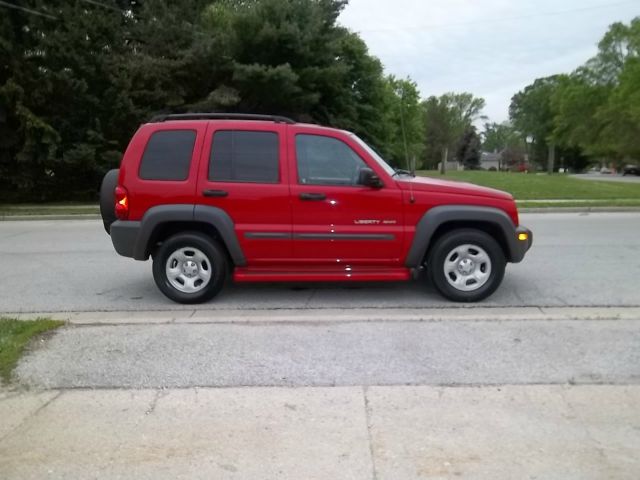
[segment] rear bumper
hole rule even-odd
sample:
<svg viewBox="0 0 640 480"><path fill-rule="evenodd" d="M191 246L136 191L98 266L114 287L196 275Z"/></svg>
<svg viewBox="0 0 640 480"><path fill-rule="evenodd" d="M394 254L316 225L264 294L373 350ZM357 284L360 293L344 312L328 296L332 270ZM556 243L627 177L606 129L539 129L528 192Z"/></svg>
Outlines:
<svg viewBox="0 0 640 480"><path fill-rule="evenodd" d="M117 253L126 257L135 258L136 244L138 240L141 228L141 222L133 221L122 221L118 220L113 223L110 228L110 234L113 245Z"/></svg>
<svg viewBox="0 0 640 480"><path fill-rule="evenodd" d="M518 226L515 230L515 238L512 244L511 252L512 254L511 262L516 263L522 261L527 251L531 248L533 240L533 235L531 231L527 228L523 226ZM526 239L520 241L520 235L522 234L526 235Z"/></svg>

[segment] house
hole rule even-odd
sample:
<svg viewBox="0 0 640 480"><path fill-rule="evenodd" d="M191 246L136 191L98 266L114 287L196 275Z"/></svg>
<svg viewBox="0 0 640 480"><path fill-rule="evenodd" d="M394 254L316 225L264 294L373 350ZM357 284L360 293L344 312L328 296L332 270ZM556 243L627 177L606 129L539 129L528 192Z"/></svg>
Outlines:
<svg viewBox="0 0 640 480"><path fill-rule="evenodd" d="M502 154L494 152L482 152L480 160L480 168L484 170L495 170L499 171L502 165Z"/></svg>

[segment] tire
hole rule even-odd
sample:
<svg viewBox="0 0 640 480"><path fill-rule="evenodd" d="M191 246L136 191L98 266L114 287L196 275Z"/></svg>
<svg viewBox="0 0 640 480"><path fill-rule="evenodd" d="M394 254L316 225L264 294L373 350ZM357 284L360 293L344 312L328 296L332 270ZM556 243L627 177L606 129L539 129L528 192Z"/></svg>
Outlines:
<svg viewBox="0 0 640 480"><path fill-rule="evenodd" d="M153 257L153 275L156 285L165 296L176 302L186 304L202 303L216 296L224 285L229 266L229 262L224 250L219 243L207 236L197 232L186 232L172 236L162 243Z"/></svg>
<svg viewBox="0 0 640 480"><path fill-rule="evenodd" d="M116 221L115 208L115 188L117 185L119 173L119 169L113 169L107 172L103 178L100 190L100 212L103 220L103 224L106 232L109 234L111 224Z"/></svg>
<svg viewBox="0 0 640 480"><path fill-rule="evenodd" d="M474 302L482 300L490 296L500 285L504 276L506 261L505 255L501 247L493 237L483 231L472 229L459 229L447 233L438 239L430 251L427 261L427 268L429 276L433 284L440 294L449 299L458 302Z"/></svg>

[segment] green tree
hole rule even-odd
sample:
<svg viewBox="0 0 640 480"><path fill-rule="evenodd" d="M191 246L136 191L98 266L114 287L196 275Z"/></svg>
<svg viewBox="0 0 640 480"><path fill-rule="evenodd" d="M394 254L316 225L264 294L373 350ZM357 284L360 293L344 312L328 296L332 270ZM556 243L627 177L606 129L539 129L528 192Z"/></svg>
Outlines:
<svg viewBox="0 0 640 480"><path fill-rule="evenodd" d="M591 83L613 85L617 84L627 61L640 56L640 17L635 17L628 26L620 22L613 23L598 44L598 52L596 56L588 61L585 65L577 70L577 74L584 77Z"/></svg>
<svg viewBox="0 0 640 480"><path fill-rule="evenodd" d="M125 38L121 34L129 20L112 0L112 9L103 9L97 16L81 2L56 1L52 2L34 1L27 4L44 15L33 15L23 11L4 9L0 26L0 55L4 67L0 74L0 109L5 113L0 120L3 140L0 144L0 158L4 196L23 196L33 200L77 194L84 195L95 190L99 171L104 164L116 159L121 149L111 137L109 120L122 93L109 90L114 65L108 59L127 49Z"/></svg>
<svg viewBox="0 0 640 480"><path fill-rule="evenodd" d="M444 158L446 151L453 156L453 150L465 131L469 127L478 119L483 118L481 113L485 105L484 99L475 97L469 93L448 93L438 97L432 96L423 102L425 131L424 138L425 145L424 154L424 168L434 168Z"/></svg>
<svg viewBox="0 0 640 480"><path fill-rule="evenodd" d="M481 134L483 151L499 153L510 147L522 147L522 140L521 136L513 127L509 122L498 123L492 122L494 123L485 123L483 132Z"/></svg>
<svg viewBox="0 0 640 480"><path fill-rule="evenodd" d="M553 136L554 128L554 113L552 109L552 98L559 86L561 78L556 75L538 79L524 89L513 96L509 109L509 116L516 130L520 132L523 139L531 137L532 141L530 147L531 156L533 161L543 164L545 159L553 156L555 152L555 141ZM549 168L553 170L553 162L549 163Z"/></svg>
<svg viewBox="0 0 640 480"><path fill-rule="evenodd" d="M465 169L477 169L480 167L481 145L481 141L475 127L471 126L468 126L459 140L456 151L455 158L457 161L463 164Z"/></svg>
<svg viewBox="0 0 640 480"><path fill-rule="evenodd" d="M383 110L384 114L381 120L385 127L385 135L383 147L380 152L394 166L405 168L412 168L413 162L421 158L424 146L422 109L420 105L420 96L416 83L408 79L398 79L390 75L385 82L385 105Z"/></svg>
<svg viewBox="0 0 640 480"><path fill-rule="evenodd" d="M552 96L553 128L552 134L556 141L565 145L580 147L590 154L597 155L603 155L608 153L606 148L598 142L602 130L602 126L594 114L606 104L610 91L610 87L591 83L580 75L562 77L558 88Z"/></svg>
<svg viewBox="0 0 640 480"><path fill-rule="evenodd" d="M184 0L103 0L94 3L81 0L25 0L22 5L41 14L1 7L0 30L0 195L15 199L94 198L102 173L116 165L135 127L155 113L197 111L226 111L283 114L294 118L352 130L398 164L405 158L399 119L404 121L409 156L421 154L419 94L413 82L385 77L380 61L371 55L361 38L336 23L346 0Z"/></svg>
<svg viewBox="0 0 640 480"><path fill-rule="evenodd" d="M623 158L640 158L640 58L631 58L626 61L618 82L607 99L607 103L596 113L596 120L603 123L601 137L606 148Z"/></svg>
<svg viewBox="0 0 640 480"><path fill-rule="evenodd" d="M197 43L199 49L209 53L212 71L203 76L209 80L201 93L202 100L193 103L189 108L283 114L305 121L311 121L352 130L381 150L385 149L386 126L379 119L385 114L386 85L380 61L369 54L366 44L355 34L337 25L336 20L346 2L334 0L301 0L285 2L278 0L228 0L210 5L203 13L202 27L206 33Z"/></svg>
<svg viewBox="0 0 640 480"><path fill-rule="evenodd" d="M616 163L624 159L640 155L639 135L640 129L640 18L636 18L627 25L620 23L613 24L598 45L598 54L571 75L561 77L558 89L552 97L552 108L554 115L554 125L553 136L557 141L596 157L609 159Z"/></svg>

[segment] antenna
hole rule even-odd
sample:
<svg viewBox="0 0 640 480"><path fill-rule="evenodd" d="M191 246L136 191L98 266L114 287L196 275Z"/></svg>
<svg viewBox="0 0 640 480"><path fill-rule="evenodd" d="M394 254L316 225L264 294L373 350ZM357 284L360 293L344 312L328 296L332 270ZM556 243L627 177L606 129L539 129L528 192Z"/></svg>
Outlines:
<svg viewBox="0 0 640 480"><path fill-rule="evenodd" d="M415 170L412 170L411 165L409 161L408 149L406 135L404 117L404 93L405 95L404 85L402 85L401 90L400 120L403 140L404 149L405 157L405 161L407 168L415 178ZM415 203L415 199L413 193L413 187L412 182L409 182L410 203Z"/></svg>

